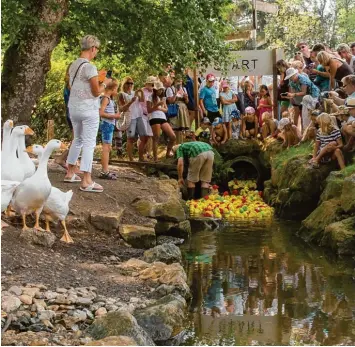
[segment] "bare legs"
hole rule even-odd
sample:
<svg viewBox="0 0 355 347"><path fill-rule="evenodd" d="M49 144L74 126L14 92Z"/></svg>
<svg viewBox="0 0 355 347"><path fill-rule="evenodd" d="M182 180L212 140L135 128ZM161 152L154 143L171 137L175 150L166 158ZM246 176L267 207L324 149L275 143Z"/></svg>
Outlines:
<svg viewBox="0 0 355 347"><path fill-rule="evenodd" d="M160 134L161 130L167 134L169 138L169 142L167 146L167 151L166 156L169 157L171 156L171 152L172 148L175 144L176 138L175 134L171 127L168 123L163 123L165 124L156 124L152 125L153 137L153 153L154 161L158 161L157 151Z"/></svg>
<svg viewBox="0 0 355 347"><path fill-rule="evenodd" d="M109 157L111 149L111 145L107 143L103 143L102 148L102 155L101 159L102 171L104 172L108 172L109 170L108 165L109 167Z"/></svg>

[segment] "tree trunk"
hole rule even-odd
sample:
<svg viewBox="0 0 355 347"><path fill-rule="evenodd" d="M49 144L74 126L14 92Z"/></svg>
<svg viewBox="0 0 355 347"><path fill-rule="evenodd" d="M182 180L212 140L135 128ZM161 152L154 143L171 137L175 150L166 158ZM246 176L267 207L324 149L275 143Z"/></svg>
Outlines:
<svg viewBox="0 0 355 347"><path fill-rule="evenodd" d="M1 88L2 86L2 93L1 97L2 103L1 107L3 120L9 119L13 119L16 124L29 124L32 110L38 99L44 91L46 74L50 69L50 62L51 54L53 50L59 42L60 36L59 25L68 11L68 6L69 0L56 0L55 4L53 0L32 0L33 15L38 19L38 25L33 25L25 24L21 31L20 39L15 43L9 46L4 55Z"/></svg>

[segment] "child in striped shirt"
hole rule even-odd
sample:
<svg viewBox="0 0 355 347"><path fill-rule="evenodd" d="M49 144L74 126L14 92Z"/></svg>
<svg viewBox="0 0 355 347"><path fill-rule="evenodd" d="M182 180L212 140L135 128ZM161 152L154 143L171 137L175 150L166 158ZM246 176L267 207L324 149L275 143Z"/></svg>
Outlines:
<svg viewBox="0 0 355 347"><path fill-rule="evenodd" d="M341 169L345 168L345 164L343 155L341 149L343 146L340 130L336 128L329 114L325 113L321 113L317 118L317 123L319 124L319 128L316 135L316 141L314 149L313 158L309 161L313 168L319 168L319 163L327 163L336 159Z"/></svg>

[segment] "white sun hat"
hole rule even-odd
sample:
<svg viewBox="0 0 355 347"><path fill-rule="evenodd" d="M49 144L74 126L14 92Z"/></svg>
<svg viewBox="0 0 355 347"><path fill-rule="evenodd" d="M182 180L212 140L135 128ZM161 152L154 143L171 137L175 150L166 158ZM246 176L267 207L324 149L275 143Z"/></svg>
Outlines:
<svg viewBox="0 0 355 347"><path fill-rule="evenodd" d="M286 73L285 80L287 80L291 77L298 73L298 69L297 71L295 68L290 68L286 70Z"/></svg>

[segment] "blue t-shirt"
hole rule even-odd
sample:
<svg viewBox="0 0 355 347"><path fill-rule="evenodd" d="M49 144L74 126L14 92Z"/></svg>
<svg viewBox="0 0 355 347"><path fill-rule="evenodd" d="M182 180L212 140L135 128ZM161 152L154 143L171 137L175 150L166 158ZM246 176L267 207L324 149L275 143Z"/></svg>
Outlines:
<svg viewBox="0 0 355 347"><path fill-rule="evenodd" d="M199 96L200 99L203 99L206 110L212 112L218 112L218 107L216 97L216 93L214 88L213 87L209 88L207 87L205 87L201 89Z"/></svg>
<svg viewBox="0 0 355 347"><path fill-rule="evenodd" d="M297 83L295 83L291 80L290 79L290 84L291 88L297 92L301 92L302 85L306 85L307 87L307 95L311 95L314 98L318 98L320 94L320 92L318 88L309 78L309 77L303 74L298 74L298 79Z"/></svg>

